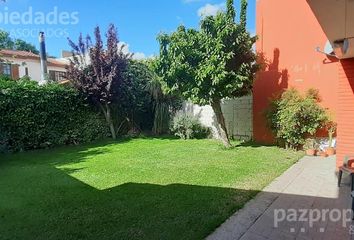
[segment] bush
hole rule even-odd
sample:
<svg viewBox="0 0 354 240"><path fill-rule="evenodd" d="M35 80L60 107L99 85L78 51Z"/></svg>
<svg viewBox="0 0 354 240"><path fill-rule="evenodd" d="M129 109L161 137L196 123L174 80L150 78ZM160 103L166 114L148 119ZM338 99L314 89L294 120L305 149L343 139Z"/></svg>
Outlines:
<svg viewBox="0 0 354 240"><path fill-rule="evenodd" d="M172 125L170 131L182 139L194 139L192 138L199 139L206 138L210 136L210 129L201 125L201 124L197 118L189 114L183 113L177 113L173 119Z"/></svg>
<svg viewBox="0 0 354 240"><path fill-rule="evenodd" d="M276 135L277 138L287 146L285 147L297 148L304 144L305 140L308 135L314 135L319 129L323 127L327 119L326 111L318 104L320 100L318 91L311 89L303 97L296 89L290 89L283 93L281 97L272 101L270 109L266 113L269 125Z"/></svg>
<svg viewBox="0 0 354 240"><path fill-rule="evenodd" d="M147 130L151 130L153 125L153 105L151 97L149 92L146 88L151 78L152 72L144 62L134 60L130 60L125 73L125 77L126 81L122 88L122 92L117 109L119 110L116 116L122 117L125 119L129 119L130 122L126 124L126 130L128 131L137 128L143 131ZM117 125L121 124L122 120L118 118Z"/></svg>
<svg viewBox="0 0 354 240"><path fill-rule="evenodd" d="M50 84L39 86L36 82L28 80L22 80L16 81L0 78L0 151L20 151L34 149L51 147L56 145L77 144L87 142L107 136L107 128L102 117L98 114L89 106L85 102L76 90L56 84Z"/></svg>

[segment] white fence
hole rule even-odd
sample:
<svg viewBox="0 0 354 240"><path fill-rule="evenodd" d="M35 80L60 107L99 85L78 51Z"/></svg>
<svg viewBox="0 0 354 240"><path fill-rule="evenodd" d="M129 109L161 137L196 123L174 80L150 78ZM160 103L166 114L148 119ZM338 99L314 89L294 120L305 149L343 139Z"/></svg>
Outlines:
<svg viewBox="0 0 354 240"><path fill-rule="evenodd" d="M252 95L236 99L224 100L222 104L222 108L229 134L231 136L239 140L251 140L253 135L253 110L252 106L253 104ZM183 111L191 113L199 118L202 124L212 129L214 137L218 138L219 136L216 122L216 118L212 109L211 106L203 106L203 107L186 102L183 107Z"/></svg>

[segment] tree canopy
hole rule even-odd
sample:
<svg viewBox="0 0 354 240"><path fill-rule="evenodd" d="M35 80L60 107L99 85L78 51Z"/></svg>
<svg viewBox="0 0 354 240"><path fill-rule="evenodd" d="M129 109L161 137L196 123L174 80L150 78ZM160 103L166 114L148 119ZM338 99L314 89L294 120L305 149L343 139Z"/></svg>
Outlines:
<svg viewBox="0 0 354 240"><path fill-rule="evenodd" d="M227 0L227 12L220 12L215 16L208 16L203 18L200 23L200 29L187 29L182 25L172 34L161 34L157 37L160 44L160 55L158 63L158 72L163 82L165 90L169 92L178 92L185 98L196 104L203 105L211 105L216 115L220 136L225 146L230 146L230 144L224 118L221 108L221 100L225 98L230 98L241 97L250 93L258 66L256 62L257 56L253 50L253 46L256 40L246 29L246 22L247 0L242 0L241 5L240 18L239 23L235 21L236 12L234 7L233 0Z"/></svg>
<svg viewBox="0 0 354 240"><path fill-rule="evenodd" d="M13 39L8 32L1 30L0 31L0 49L9 49L14 50L29 51L36 54L39 54L39 52L34 45L27 42L23 40L19 39Z"/></svg>
<svg viewBox="0 0 354 240"><path fill-rule="evenodd" d="M95 37L95 41L94 45L91 44L91 40L89 36L84 39L81 34L77 45L69 39L69 43L72 48L73 57L68 70L68 76L71 80L74 86L87 97L87 99L97 105L101 110L105 117L113 138L116 138L116 129L113 122L111 105L119 100L119 98L122 93L122 86L125 80L125 72L130 58L130 54L125 54L119 46L119 42L117 34L117 30L113 24L110 25L106 35L107 39L106 48L104 46L99 27L96 27L94 33Z"/></svg>

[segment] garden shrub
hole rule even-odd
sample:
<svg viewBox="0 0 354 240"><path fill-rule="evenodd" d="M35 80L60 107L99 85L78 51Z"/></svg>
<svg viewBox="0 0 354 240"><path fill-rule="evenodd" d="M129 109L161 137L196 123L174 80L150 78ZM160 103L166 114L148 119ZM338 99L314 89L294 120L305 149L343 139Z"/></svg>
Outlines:
<svg viewBox="0 0 354 240"><path fill-rule="evenodd" d="M131 124L127 123L126 129L127 131L138 128L140 130L144 131L151 130L153 126L153 121L154 117L153 110L153 103L149 91L147 90L147 86L152 77L152 72L144 62L135 60L129 60L127 68L124 74L125 81L122 85L122 93L119 99L118 109L119 109L117 116L123 117L125 119L129 119L130 123ZM122 120L118 118L117 125L120 125Z"/></svg>
<svg viewBox="0 0 354 240"><path fill-rule="evenodd" d="M203 126L196 117L190 114L182 113L177 113L174 117L172 122L171 131L171 132L182 139L200 139L209 137L211 132L209 128Z"/></svg>
<svg viewBox="0 0 354 240"><path fill-rule="evenodd" d="M306 137L314 135L317 131L323 127L327 119L326 110L319 105L320 98L317 90L311 89L303 96L295 89L289 89L282 94L280 98L276 99L271 102L271 106L266 113L269 125L276 135L276 136L280 142L284 143L286 147L297 148L304 144Z"/></svg>
<svg viewBox="0 0 354 240"><path fill-rule="evenodd" d="M75 89L57 84L47 84L40 87L35 81L25 80L14 81L8 79L0 78L0 151L20 151L34 149L51 147L57 145L77 144L90 141L105 137L109 134L103 118L88 105Z"/></svg>

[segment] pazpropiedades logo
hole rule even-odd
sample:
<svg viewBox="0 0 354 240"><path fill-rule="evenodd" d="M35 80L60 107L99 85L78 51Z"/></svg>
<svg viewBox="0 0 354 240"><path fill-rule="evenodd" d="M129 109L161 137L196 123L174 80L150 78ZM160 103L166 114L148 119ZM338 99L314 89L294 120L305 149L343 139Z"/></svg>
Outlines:
<svg viewBox="0 0 354 240"><path fill-rule="evenodd" d="M7 32L9 32L11 37L16 38L35 38L38 36L38 32L45 32L47 38L67 38L69 35L69 27L78 24L80 20L78 11L63 11L56 6L44 11L37 10L30 6L24 11L20 11L12 9L7 5L5 0L0 0L0 3L6 3L0 7L0 26L4 26Z"/></svg>
<svg viewBox="0 0 354 240"><path fill-rule="evenodd" d="M79 23L79 12L75 11L74 12L60 11L58 7L54 7L50 11L46 12L40 11L36 11L30 6L26 11L22 12L16 11L12 11L8 6L1 8L0 15L0 24L11 25L75 25Z"/></svg>

